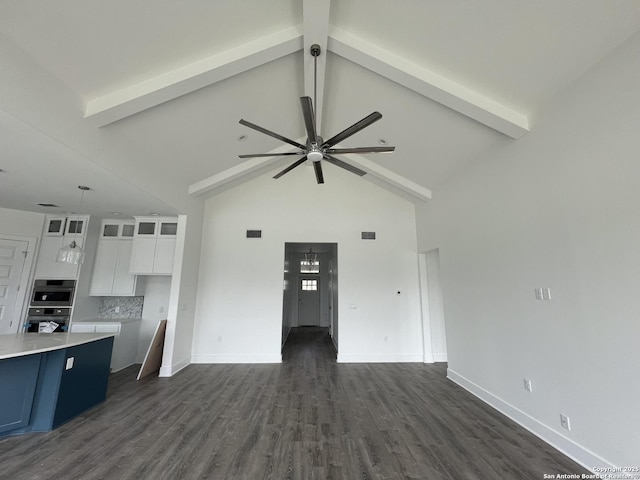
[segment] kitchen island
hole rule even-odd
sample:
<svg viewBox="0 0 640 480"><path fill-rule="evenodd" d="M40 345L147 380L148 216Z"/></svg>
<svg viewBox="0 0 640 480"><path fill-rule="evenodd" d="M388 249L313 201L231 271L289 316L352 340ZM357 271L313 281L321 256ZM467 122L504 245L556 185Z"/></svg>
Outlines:
<svg viewBox="0 0 640 480"><path fill-rule="evenodd" d="M138 351L141 322L141 318L93 318L82 320L75 320L71 323L70 330L73 333L94 333L106 332L115 334L111 362L111 372L113 373L133 365L136 361Z"/></svg>
<svg viewBox="0 0 640 480"><path fill-rule="evenodd" d="M0 436L11 435L35 431L50 431L103 401L106 397L113 343L113 333L21 333L14 335L0 335L0 432Z"/></svg>

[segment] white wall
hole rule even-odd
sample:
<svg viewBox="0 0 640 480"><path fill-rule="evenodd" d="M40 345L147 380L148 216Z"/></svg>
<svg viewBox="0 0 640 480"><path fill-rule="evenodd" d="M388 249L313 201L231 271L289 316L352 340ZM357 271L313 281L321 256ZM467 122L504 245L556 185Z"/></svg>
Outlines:
<svg viewBox="0 0 640 480"><path fill-rule="evenodd" d="M44 221L45 216L43 214L10 209L0 208L0 234L7 234L34 237L38 239L41 238Z"/></svg>
<svg viewBox="0 0 640 480"><path fill-rule="evenodd" d="M139 339L139 345L136 363L142 363L149 347L154 333L159 321L167 319L170 294L171 280L171 276L163 275L156 276L144 276L144 299Z"/></svg>
<svg viewBox="0 0 640 480"><path fill-rule="evenodd" d="M177 238L170 289L170 300L168 306L167 323L162 363L159 376L170 376L190 364L196 301L202 231L203 205L199 204L190 207L188 215L179 215L178 220Z"/></svg>
<svg viewBox="0 0 640 480"><path fill-rule="evenodd" d="M294 323L296 309L294 309L294 305L296 282L296 273L294 267L294 251L287 251L285 256L283 278L283 300L282 323L282 345L283 347Z"/></svg>
<svg viewBox="0 0 640 480"><path fill-rule="evenodd" d="M441 287L439 277L439 251L435 249L429 252L419 254L419 265L422 315L423 354L424 363L447 362L445 326Z"/></svg>
<svg viewBox="0 0 640 480"><path fill-rule="evenodd" d="M314 243L319 242L337 243L340 276L339 333L339 361L422 361L422 353L414 205L354 175L327 164L324 185L316 185L312 168L301 166L277 181L266 175L211 198L206 201L193 348L193 362L280 362L284 249L286 242ZM246 229L262 229L262 239L245 239ZM360 231L377 231L377 241L360 240Z"/></svg>
<svg viewBox="0 0 640 480"><path fill-rule="evenodd" d="M476 393L589 467L597 464L640 465L639 407L640 382L637 370L640 363L640 304L637 297L640 284L640 147L640 34L632 41L564 92L538 116L530 133L505 147L489 151L475 161L476 167L434 192L434 199L418 212L421 251L439 248L443 289L450 377ZM551 301L534 300L534 287L550 287ZM570 416L571 432L560 428L560 412ZM523 377L533 380L533 393L523 389Z"/></svg>

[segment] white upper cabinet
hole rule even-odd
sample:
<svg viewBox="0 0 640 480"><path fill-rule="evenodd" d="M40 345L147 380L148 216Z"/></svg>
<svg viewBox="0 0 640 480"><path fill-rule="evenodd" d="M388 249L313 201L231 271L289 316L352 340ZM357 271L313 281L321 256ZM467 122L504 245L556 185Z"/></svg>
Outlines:
<svg viewBox="0 0 640 480"><path fill-rule="evenodd" d="M36 263L35 278L44 279L77 279L82 266L57 262L58 251L64 246L69 245L74 240L79 247L84 247L86 231L86 227L90 216L83 216L73 215L71 216L46 216L43 233Z"/></svg>
<svg viewBox="0 0 640 480"><path fill-rule="evenodd" d="M100 234L89 292L93 296L136 296L137 277L129 273L129 265L131 256L134 221L104 220L101 226Z"/></svg>
<svg viewBox="0 0 640 480"><path fill-rule="evenodd" d="M100 239L118 239L125 238L132 239L134 235L135 223L134 221L120 220L103 220L100 232Z"/></svg>
<svg viewBox="0 0 640 480"><path fill-rule="evenodd" d="M132 251L129 272L138 275L171 275L173 271L173 263L176 243L177 225L177 217L136 217Z"/></svg>

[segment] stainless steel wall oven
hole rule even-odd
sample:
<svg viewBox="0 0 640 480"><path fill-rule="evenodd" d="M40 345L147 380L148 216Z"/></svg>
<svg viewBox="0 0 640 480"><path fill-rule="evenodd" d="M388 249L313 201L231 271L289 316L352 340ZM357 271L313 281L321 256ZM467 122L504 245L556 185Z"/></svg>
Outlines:
<svg viewBox="0 0 640 480"><path fill-rule="evenodd" d="M33 307L71 307L73 303L75 290L76 280L51 280L37 279L34 283L30 305Z"/></svg>
<svg viewBox="0 0 640 480"><path fill-rule="evenodd" d="M63 332L68 331L69 321L70 323L71 309L69 308L44 308L46 307L36 308L33 307L28 309L28 315L26 320L25 329L28 332L43 332L45 327L48 326L49 322L54 322L58 325L53 332Z"/></svg>

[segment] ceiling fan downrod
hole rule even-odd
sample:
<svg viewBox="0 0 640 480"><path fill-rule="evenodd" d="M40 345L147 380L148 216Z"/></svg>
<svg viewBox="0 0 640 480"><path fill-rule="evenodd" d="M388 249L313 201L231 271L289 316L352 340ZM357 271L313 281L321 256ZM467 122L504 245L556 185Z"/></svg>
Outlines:
<svg viewBox="0 0 640 480"><path fill-rule="evenodd" d="M314 110L314 120L317 124L317 112L316 114L317 106L317 58L321 52L321 47L317 44L313 44L310 48L310 52L314 59L314 96L313 100Z"/></svg>

